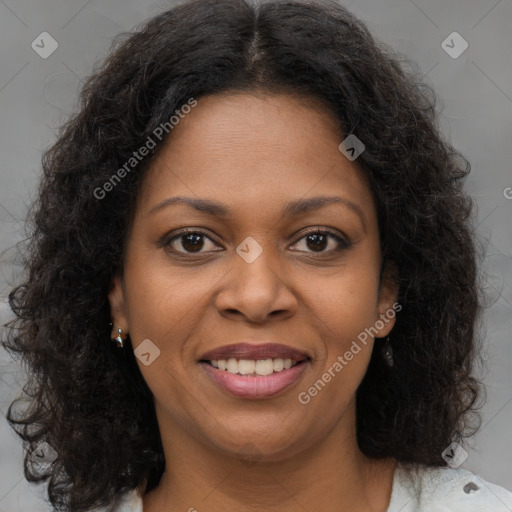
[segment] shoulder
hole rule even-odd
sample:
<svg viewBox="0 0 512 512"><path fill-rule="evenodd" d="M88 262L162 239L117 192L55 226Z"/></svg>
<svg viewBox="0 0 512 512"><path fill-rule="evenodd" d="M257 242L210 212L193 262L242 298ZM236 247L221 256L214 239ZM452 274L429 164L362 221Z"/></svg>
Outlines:
<svg viewBox="0 0 512 512"><path fill-rule="evenodd" d="M442 468L433 468L422 466L406 467L398 464L394 477L392 494L388 512L512 512L512 493L500 486L493 484L466 470L446 467ZM115 506L107 512L143 512L143 502L136 490L129 490L120 495Z"/></svg>
<svg viewBox="0 0 512 512"><path fill-rule="evenodd" d="M109 507L95 508L92 512L143 512L143 500L139 495L136 489L131 490L126 490L117 495L116 499L114 504Z"/></svg>
<svg viewBox="0 0 512 512"><path fill-rule="evenodd" d="M113 512L143 512L143 500L139 495L136 490L130 490L121 495L120 498L119 503Z"/></svg>
<svg viewBox="0 0 512 512"><path fill-rule="evenodd" d="M465 469L445 467L408 466L408 467L398 464L396 469L391 500L388 512L512 512L512 493L502 487L491 483Z"/></svg>

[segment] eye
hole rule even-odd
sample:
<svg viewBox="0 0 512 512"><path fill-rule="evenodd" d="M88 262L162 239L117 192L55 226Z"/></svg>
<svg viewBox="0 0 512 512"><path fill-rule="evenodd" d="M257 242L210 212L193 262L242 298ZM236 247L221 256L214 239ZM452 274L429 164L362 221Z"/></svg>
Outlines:
<svg viewBox="0 0 512 512"><path fill-rule="evenodd" d="M350 242L345 238L339 234L328 229L322 229L318 228L318 229L310 231L300 238L293 246L297 246L300 242L304 241L306 248L311 249L311 251L305 251L308 252L325 253L332 252L336 252L350 247Z"/></svg>
<svg viewBox="0 0 512 512"><path fill-rule="evenodd" d="M204 232L200 230L187 228L180 231L171 237L164 238L161 242L161 246L173 252L184 254L190 254L213 251L216 251L219 246ZM304 234L292 247L295 247L304 241L306 247L305 252L323 253L336 252L350 247L350 242L344 237L338 233L325 228L323 229L318 228ZM208 241L212 247L208 249ZM297 249L301 251L305 249Z"/></svg>
<svg viewBox="0 0 512 512"><path fill-rule="evenodd" d="M187 229L179 232L172 237L162 241L162 246L176 252L183 253L200 253L202 249L206 247L207 250L202 252L208 252L208 243L204 242L208 240L213 247L219 247L207 235L205 232L195 229Z"/></svg>

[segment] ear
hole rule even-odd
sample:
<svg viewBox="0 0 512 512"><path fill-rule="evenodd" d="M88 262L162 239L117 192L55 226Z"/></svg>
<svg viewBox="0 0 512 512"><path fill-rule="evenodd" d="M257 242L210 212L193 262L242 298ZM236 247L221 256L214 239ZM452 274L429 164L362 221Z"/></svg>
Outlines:
<svg viewBox="0 0 512 512"><path fill-rule="evenodd" d="M129 328L124 287L122 277L117 274L113 279L110 292L109 291L108 297L110 305L111 315L114 330L121 327L125 332L129 332Z"/></svg>
<svg viewBox="0 0 512 512"><path fill-rule="evenodd" d="M396 319L396 313L402 309L402 306L397 302L398 298L399 288L397 280L398 276L398 270L395 264L391 262L387 262L384 268L379 288L378 305L379 318L380 322L376 321L376 328L378 332L375 337L381 338L386 337L394 327ZM384 324L382 328L378 328L383 325Z"/></svg>

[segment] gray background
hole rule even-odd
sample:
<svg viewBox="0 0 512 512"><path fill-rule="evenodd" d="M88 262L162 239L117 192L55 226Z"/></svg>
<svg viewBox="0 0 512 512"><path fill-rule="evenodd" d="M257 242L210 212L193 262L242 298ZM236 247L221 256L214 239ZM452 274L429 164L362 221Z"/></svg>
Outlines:
<svg viewBox="0 0 512 512"><path fill-rule="evenodd" d="M512 449L510 441L510 426L512 418L512 235L512 176L509 152L512 141L512 0L351 0L343 3L365 21L375 36L417 64L426 82L433 86L444 106L440 119L443 132L471 163L473 168L466 188L476 199L478 206L477 232L481 235L485 258L482 270L492 304L485 313L486 335L484 377L488 387L488 398L483 410L482 428L467 447L470 456L462 466L512 491ZM173 2L134 0L0 0L0 46L1 64L0 87L0 148L2 156L0 163L0 315L6 319L9 310L1 302L7 295L16 274L21 269L12 246L23 237L22 222L39 178L41 152L54 141L57 128L74 108L82 78L89 74L94 63L105 56L113 37L170 6ZM5 421L6 408L19 391L24 376L0 348L0 512L45 511L50 507L41 501L45 487L29 486L23 478L20 445ZM30 46L42 32L49 32L58 44L57 50L44 60ZM470 44L458 58L449 57L441 43L455 30ZM459 43L448 40L448 45L460 48Z"/></svg>

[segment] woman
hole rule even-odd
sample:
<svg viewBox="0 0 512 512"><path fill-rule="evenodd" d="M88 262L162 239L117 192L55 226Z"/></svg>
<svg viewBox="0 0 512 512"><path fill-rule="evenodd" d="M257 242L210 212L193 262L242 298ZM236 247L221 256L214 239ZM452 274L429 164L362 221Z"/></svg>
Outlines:
<svg viewBox="0 0 512 512"><path fill-rule="evenodd" d="M31 407L17 414L11 405L8 418L27 444L26 475L31 482L49 479L49 499L56 510L107 510L155 512L164 510L335 511L512 510L512 494L460 468L465 456L461 440L475 431L480 383L471 375L478 348L476 329L479 308L474 245L469 218L472 204L461 188L470 165L438 134L433 101L345 8L333 3L275 2L254 6L235 0L185 2L159 15L120 43L83 89L81 107L43 159L44 177L33 216L34 234L30 246L26 281L10 294L11 306L19 317L8 348L21 353L33 370L25 392L32 396Z"/></svg>

